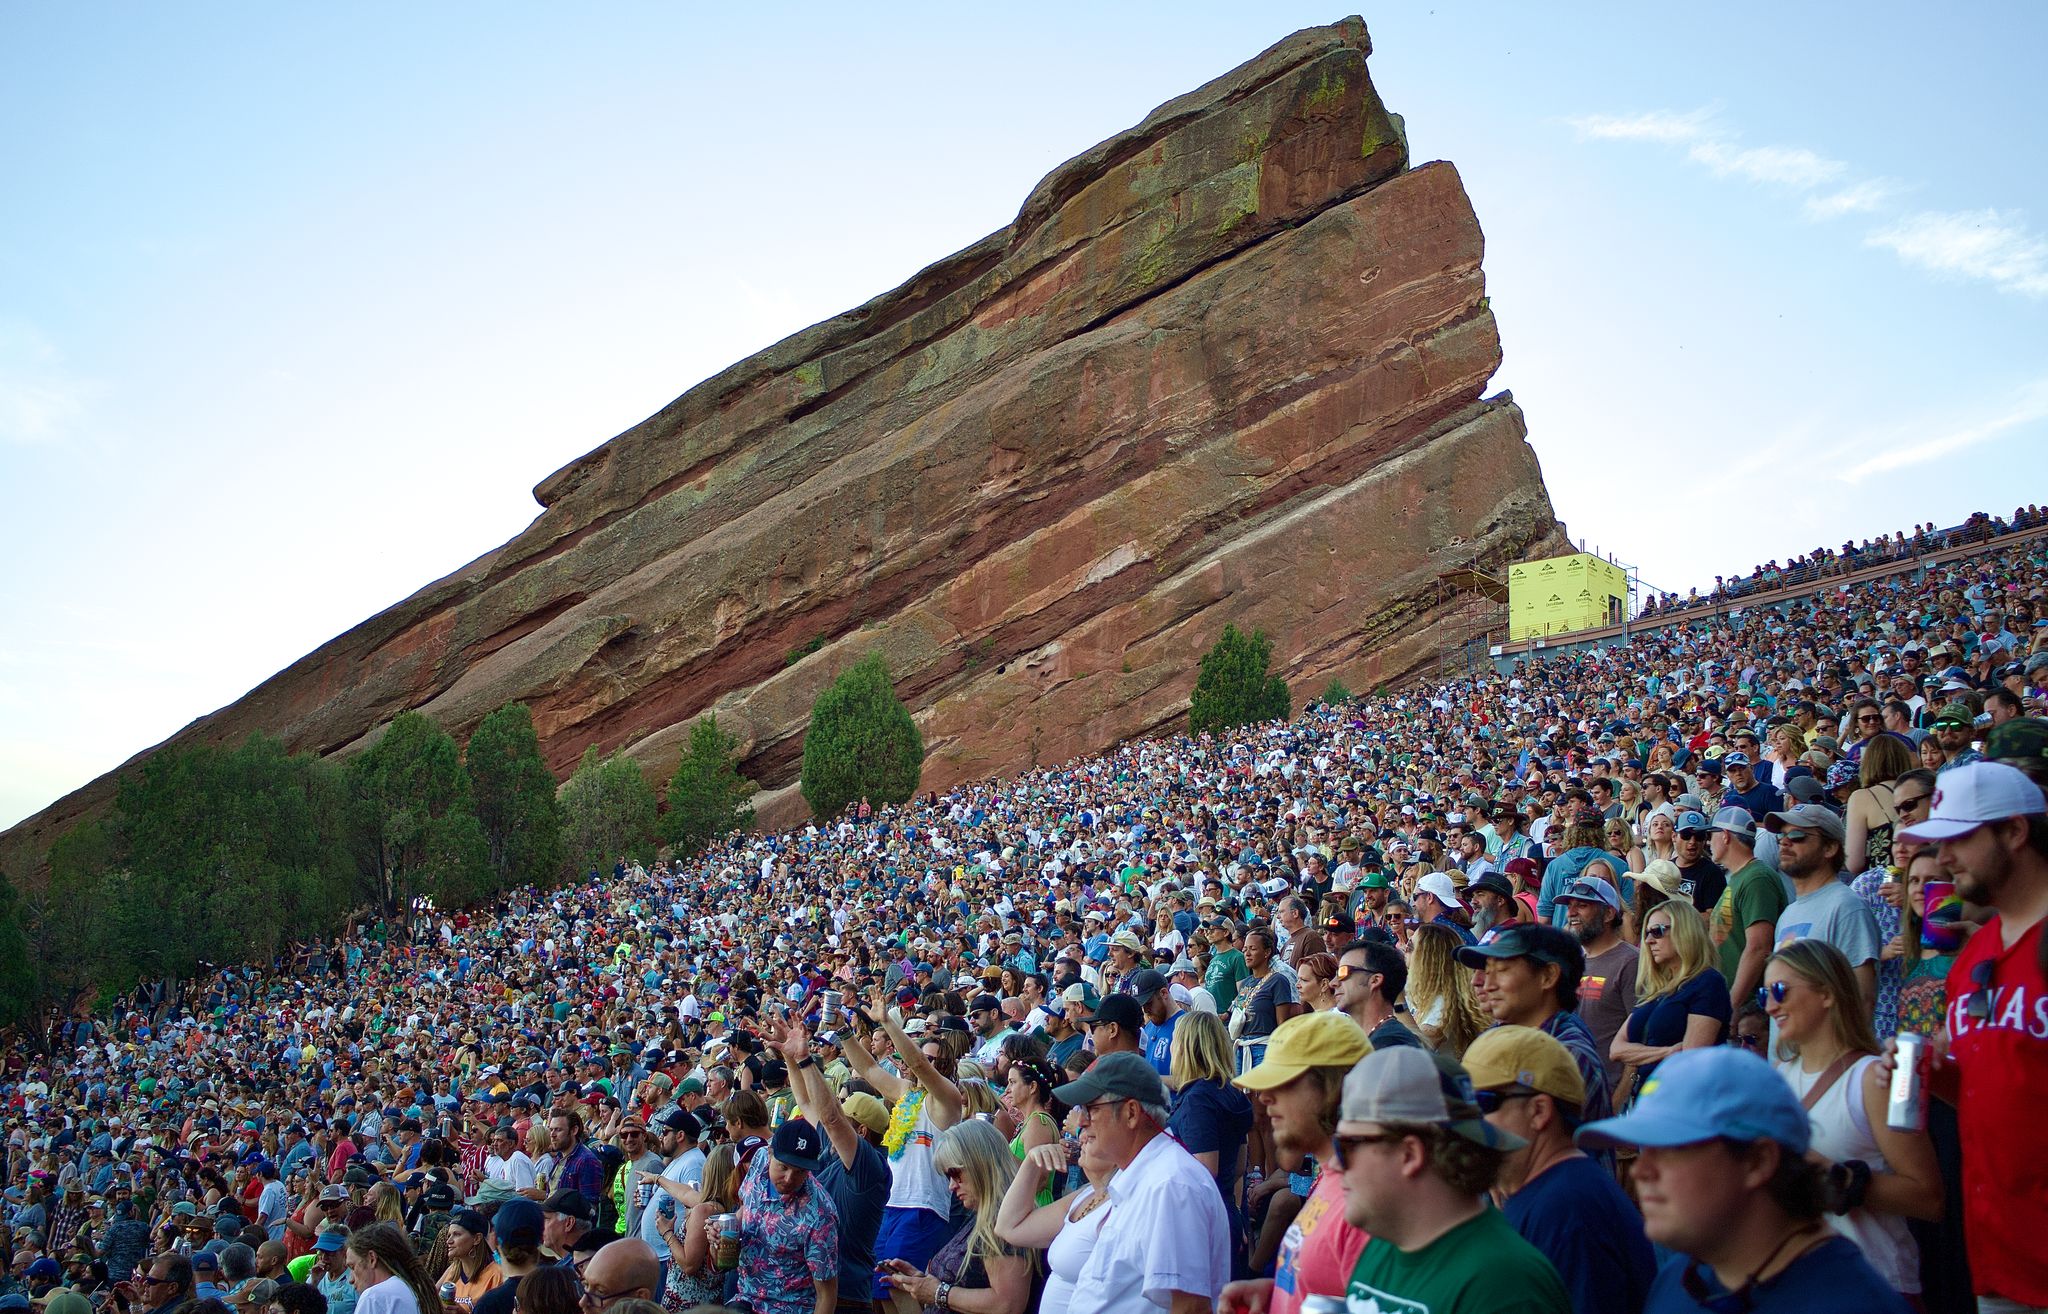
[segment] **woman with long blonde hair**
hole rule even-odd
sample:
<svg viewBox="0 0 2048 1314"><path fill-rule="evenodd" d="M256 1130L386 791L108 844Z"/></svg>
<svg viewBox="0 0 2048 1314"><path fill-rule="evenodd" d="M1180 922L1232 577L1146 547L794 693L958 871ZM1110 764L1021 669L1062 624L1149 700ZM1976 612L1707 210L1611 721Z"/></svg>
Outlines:
<svg viewBox="0 0 2048 1314"><path fill-rule="evenodd" d="M1473 986L1473 973L1456 962L1456 953L1465 941L1448 927L1434 922L1413 927L1406 998L1420 1035L1433 1050L1461 1059L1467 1046L1494 1021L1480 1005Z"/></svg>
<svg viewBox="0 0 2048 1314"><path fill-rule="evenodd" d="M1254 1109L1248 1096L1234 1085L1234 1051L1225 1023L1214 1013L1184 1012L1171 1041L1168 1086L1176 1093L1167 1129L1216 1179L1230 1224L1229 1236L1239 1236L1238 1181L1242 1173L1243 1153L1254 1122Z"/></svg>
<svg viewBox="0 0 2048 1314"><path fill-rule="evenodd" d="M1022 1314L1031 1301L1038 1267L1037 1253L1015 1248L1001 1239L996 1228L1001 1204L1019 1166L1000 1132L990 1123L970 1119L950 1127L938 1137L931 1163L944 1176L957 1202L969 1213L970 1219L921 1269L901 1259L888 1260L880 1267L897 1303L936 1314L941 1308L963 1309L971 1305L977 1314ZM942 1287L948 1288L946 1305L938 1303Z"/></svg>
<svg viewBox="0 0 2048 1314"><path fill-rule="evenodd" d="M1634 1069L1632 1087L1647 1079L1663 1059L1683 1049L1710 1047L1722 1043L1732 1016L1727 984L1716 967L1716 955L1703 917L1687 898L1668 898L1650 907L1643 917L1637 975L1636 1006L1610 1046L1610 1058ZM1632 1091L1625 1089L1617 1094L1623 1099Z"/></svg>

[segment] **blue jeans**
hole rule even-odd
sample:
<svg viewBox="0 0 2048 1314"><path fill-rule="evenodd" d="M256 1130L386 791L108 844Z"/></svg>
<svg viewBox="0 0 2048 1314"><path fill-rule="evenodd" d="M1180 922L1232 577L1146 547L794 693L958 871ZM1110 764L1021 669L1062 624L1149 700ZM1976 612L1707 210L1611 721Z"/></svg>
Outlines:
<svg viewBox="0 0 2048 1314"><path fill-rule="evenodd" d="M876 1239L874 1252L878 1263L885 1260L900 1259L921 1270L952 1235L954 1230L948 1216L921 1208L887 1207ZM887 1300L891 1290L877 1275L871 1294L878 1303Z"/></svg>

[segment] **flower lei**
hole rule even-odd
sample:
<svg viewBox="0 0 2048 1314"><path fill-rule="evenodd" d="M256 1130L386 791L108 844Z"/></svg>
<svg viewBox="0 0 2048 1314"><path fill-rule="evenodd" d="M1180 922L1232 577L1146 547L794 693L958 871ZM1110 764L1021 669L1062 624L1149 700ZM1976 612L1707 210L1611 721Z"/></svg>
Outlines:
<svg viewBox="0 0 2048 1314"><path fill-rule="evenodd" d="M890 1123L884 1137L883 1145L891 1161L901 1158L918 1117L925 1094L922 1089L912 1089L900 1100L892 1111Z"/></svg>

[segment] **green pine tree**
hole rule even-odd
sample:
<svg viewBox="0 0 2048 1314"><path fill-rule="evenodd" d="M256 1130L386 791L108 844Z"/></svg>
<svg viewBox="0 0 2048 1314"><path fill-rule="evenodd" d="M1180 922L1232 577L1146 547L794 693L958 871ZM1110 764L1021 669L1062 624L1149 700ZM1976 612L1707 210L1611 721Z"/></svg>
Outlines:
<svg viewBox="0 0 2048 1314"><path fill-rule="evenodd" d="M500 889L523 884L547 884L560 876L562 865L562 821L555 780L542 757L528 706L514 701L492 712L476 727L464 755L495 886Z"/></svg>
<svg viewBox="0 0 2048 1314"><path fill-rule="evenodd" d="M827 820L863 798L876 804L905 802L917 791L925 746L907 707L894 693L885 659L874 652L844 672L815 702L804 742L800 789L816 817Z"/></svg>
<svg viewBox="0 0 2048 1314"><path fill-rule="evenodd" d="M620 857L643 863L652 861L656 843L657 798L639 763L619 752L601 758L594 744L588 747L576 771L559 791L565 853L573 874L610 870Z"/></svg>
<svg viewBox="0 0 2048 1314"><path fill-rule="evenodd" d="M1332 678L1322 695L1319 701L1326 705L1337 706L1350 701L1354 695L1340 679Z"/></svg>
<svg viewBox="0 0 2048 1314"><path fill-rule="evenodd" d="M755 813L750 801L755 787L740 774L737 756L739 739L718 729L715 716L708 713L693 724L688 745L681 752L678 765L667 786L667 810L662 816L661 837L680 858L694 857L716 838L752 825Z"/></svg>
<svg viewBox="0 0 2048 1314"><path fill-rule="evenodd" d="M39 1003L35 964L23 906L13 884L4 873L0 873L0 1028L18 1026L36 1019Z"/></svg>
<svg viewBox="0 0 2048 1314"><path fill-rule="evenodd" d="M1290 711L1290 698L1284 679L1269 674L1272 643L1262 630L1246 634L1229 623L1214 646L1202 658L1190 705L1189 720L1190 732L1197 735L1248 724L1286 718Z"/></svg>
<svg viewBox="0 0 2048 1314"><path fill-rule="evenodd" d="M410 710L396 717L376 743L351 759L348 765L351 843L364 896L385 915L408 921L415 899L425 896L444 907L460 906L483 894L489 883L488 853L458 749L451 737L425 714Z"/></svg>

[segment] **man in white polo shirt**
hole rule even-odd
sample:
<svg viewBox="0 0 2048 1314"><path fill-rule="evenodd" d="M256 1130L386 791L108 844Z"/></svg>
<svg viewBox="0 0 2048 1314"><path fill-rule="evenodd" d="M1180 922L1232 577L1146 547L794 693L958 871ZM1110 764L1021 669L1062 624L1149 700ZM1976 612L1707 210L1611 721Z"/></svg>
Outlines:
<svg viewBox="0 0 2048 1314"><path fill-rule="evenodd" d="M1079 1113L1082 1140L1118 1166L1107 1188L1110 1204L1093 1248L1077 1280L1069 1304L1070 1314L1117 1314L1154 1305L1174 1314L1209 1314L1229 1276L1228 1226L1222 1200L1210 1172L1164 1130L1168 1117L1168 1096L1160 1076L1140 1054L1119 1052L1102 1055L1078 1080L1056 1088L1055 1095Z"/></svg>

